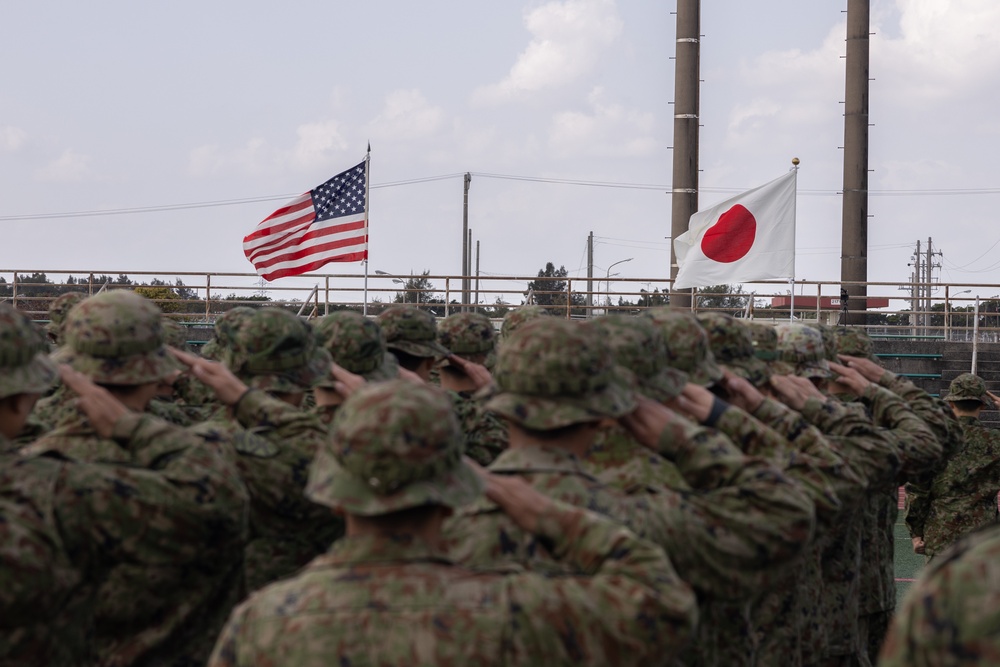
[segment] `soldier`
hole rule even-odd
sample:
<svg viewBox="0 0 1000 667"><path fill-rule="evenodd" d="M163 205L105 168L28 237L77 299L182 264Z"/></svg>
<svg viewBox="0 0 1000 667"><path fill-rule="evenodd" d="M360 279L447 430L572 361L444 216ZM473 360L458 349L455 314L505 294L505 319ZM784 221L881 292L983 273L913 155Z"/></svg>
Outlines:
<svg viewBox="0 0 1000 667"><path fill-rule="evenodd" d="M64 366L63 381L77 394L80 407L97 434L135 452L158 453L160 462L155 471L133 467L82 463L51 455L21 456L11 454L6 440L19 430L37 397L55 380L55 368L45 355L46 344L25 316L0 303L0 451L0 505L0 665L151 664L201 664L236 598L226 599L227 584L207 588L205 579L225 580L238 566L245 533L246 491L234 467L226 463L214 447L148 415L132 412L110 394ZM98 654L94 639L99 585L102 602L124 596L140 597L135 608L152 611L157 618L155 646L138 628L146 618L143 614L121 619L123 633L136 633L112 655ZM142 595L133 587L117 589L108 586L107 575L126 563L137 577L160 580L152 595ZM181 579L162 580L167 565L184 571Z"/></svg>
<svg viewBox="0 0 1000 667"><path fill-rule="evenodd" d="M507 420L511 446L489 467L493 473L522 476L549 496L606 514L662 545L684 579L704 595L727 599L748 598L762 583L762 573L776 568L799 553L812 532L814 507L797 486L764 460L743 455L727 438L711 428L732 408L703 388L691 385L676 401L704 427L649 399L638 397L638 410L597 329L560 319L548 318L525 324L499 350L496 378L498 389L486 406ZM580 460L594 445L600 420L617 418L643 446L672 461L695 494L665 488L629 494L600 483L583 469ZM465 507L445 527L450 551L461 563L484 568L510 563L546 571L554 567L546 547L516 528L491 503L480 501ZM698 646L703 664L722 664L715 652L724 647L708 636Z"/></svg>
<svg viewBox="0 0 1000 667"><path fill-rule="evenodd" d="M101 293L84 300L71 310L66 319L64 329L65 345L52 355L55 361L68 364L95 383L105 387L120 401L135 412L145 412L160 389L161 383L179 374L179 366L169 354L165 345L160 311L151 301L132 291L115 290ZM131 463L138 453L124 448L116 441L98 435L87 419L76 410L68 393L56 393L59 402L51 407L58 426L25 448L25 454L57 452L63 456L81 461Z"/></svg>
<svg viewBox="0 0 1000 667"><path fill-rule="evenodd" d="M451 356L444 358L438 365L440 372L440 386L447 391L452 400L466 440L465 454L481 465L489 465L507 446L507 429L496 416L483 410L481 401L473 396L479 388L475 379L467 374L457 357L489 369L493 366L496 334L492 324L486 316L476 313L458 313L443 319L438 328L438 341L451 352Z"/></svg>
<svg viewBox="0 0 1000 667"><path fill-rule="evenodd" d="M707 335L695 316L689 312L676 310L669 307L659 307L645 311L643 316L650 317L660 328L667 343L668 365L687 374L690 382L709 388L723 379L723 373L711 352Z"/></svg>
<svg viewBox="0 0 1000 667"><path fill-rule="evenodd" d="M923 572L908 594L894 617L878 663L879 667L919 667L991 665L1000 664L1000 635L996 630L1000 622L1000 528L994 525L961 537L952 547L939 555Z"/></svg>
<svg viewBox="0 0 1000 667"><path fill-rule="evenodd" d="M317 416L298 408L307 390L328 376L331 363L329 354L317 344L309 323L287 311L276 308L260 308L245 318L234 331L228 332L220 339L219 356L240 381L255 390L212 420L194 427L195 432L230 441L241 473L251 493L250 536L246 549L245 571L248 589L253 590L279 578L290 575L320 553L342 533L342 524L333 516L304 496L307 472L318 445L327 436L327 427Z"/></svg>
<svg viewBox="0 0 1000 667"><path fill-rule="evenodd" d="M527 322L540 317L552 316L547 310L540 306L536 305L523 305L506 313L501 324L500 339L501 342L505 341L521 326Z"/></svg>
<svg viewBox="0 0 1000 667"><path fill-rule="evenodd" d="M447 397L433 388L398 379L366 387L347 399L311 470L308 494L316 501L346 515L349 534L295 577L258 592L234 612L209 663L211 667L336 664L435 665L627 665L670 660L689 639L695 619L695 598L660 550L608 520L548 499L519 480L485 475L488 496L517 525L543 543L577 575L552 580L539 574L474 572L454 565L440 546L442 521L454 510L479 496L483 484L461 457L461 433Z"/></svg>
<svg viewBox="0 0 1000 667"><path fill-rule="evenodd" d="M907 517L915 552L926 554L930 561L963 534L997 521L997 495L1000 490L1000 433L981 425L979 414L984 409L996 409L982 378L972 374L961 374L953 380L945 398L961 427L963 438L952 447L933 474L923 479L913 480L907 487L910 508Z"/></svg>
<svg viewBox="0 0 1000 667"><path fill-rule="evenodd" d="M54 299L50 305L48 312L48 322L46 326L46 330L50 343L57 348L63 345L63 330L66 318L70 310L76 305L87 298L87 294L80 292L67 292Z"/></svg>
<svg viewBox="0 0 1000 667"><path fill-rule="evenodd" d="M680 396L687 382L686 374L667 365L666 345L661 330L648 318L607 315L587 321L586 326L596 327L600 336L606 340L612 355L621 372L629 374L639 393L660 403L668 404ZM602 422L595 441L583 461L583 468L603 483L629 493L637 492L646 493L651 489L668 488L678 491L691 489L673 462L648 449L634 439L626 429L616 422L606 423Z"/></svg>
<svg viewBox="0 0 1000 667"><path fill-rule="evenodd" d="M389 353L385 337L378 323L356 312L344 310L332 313L317 320L314 327L317 343L329 353L334 363L350 372L359 375L369 382L385 381L399 376L399 367L395 356ZM324 375L313 388L321 403L312 409L328 427L344 399L336 391L332 377Z"/></svg>
<svg viewBox="0 0 1000 667"><path fill-rule="evenodd" d="M437 327L435 318L431 313L413 306L396 306L383 312L377 318L385 335L388 349L397 359L401 367L416 374L426 382L430 380L432 371L437 361L448 356L450 352L437 341Z"/></svg>
<svg viewBox="0 0 1000 667"><path fill-rule="evenodd" d="M875 509L881 505L872 497L875 492L888 494L898 486L897 476L901 469L906 472L917 471L940 455L941 447L933 433L899 396L867 380L858 371L827 360L821 333L803 324L778 324L778 360L772 364L772 371L794 374L807 379L821 392L845 392L855 401L843 405L855 418L832 420L832 408L803 413L829 436L847 435L845 461L868 483L869 495L860 507L837 523L824 550L822 562L825 583L823 601L827 611L829 644L824 664L868 664L867 627L861 620L861 598L881 600L886 596L878 587L887 554L880 547L881 524ZM877 427L876 439L865 433L861 444L848 427L853 421ZM870 587L861 589L862 576ZM838 377L831 383L834 371Z"/></svg>

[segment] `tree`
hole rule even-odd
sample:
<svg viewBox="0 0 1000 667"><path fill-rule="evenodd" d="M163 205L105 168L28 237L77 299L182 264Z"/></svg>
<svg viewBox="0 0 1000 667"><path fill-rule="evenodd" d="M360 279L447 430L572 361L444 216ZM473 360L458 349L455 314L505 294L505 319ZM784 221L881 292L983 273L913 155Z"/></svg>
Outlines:
<svg viewBox="0 0 1000 667"><path fill-rule="evenodd" d="M527 294L531 294L535 304L554 309L567 307L568 282L566 278L568 273L564 265L555 270L554 263L548 262L543 270L539 270L536 280L529 282ZM570 305L574 306L570 313L577 314L585 314L585 308L586 300L583 294L574 293L568 297Z"/></svg>
<svg viewBox="0 0 1000 667"><path fill-rule="evenodd" d="M435 287L427 277L431 271L425 270L418 276L412 276L404 283L403 290L397 293L394 299L394 303L409 304L418 304L443 303L442 299L436 297Z"/></svg>
<svg viewBox="0 0 1000 667"><path fill-rule="evenodd" d="M749 302L750 295L745 294L743 284L735 285L720 284L705 287L697 290L697 307L701 309L735 311L742 311Z"/></svg>

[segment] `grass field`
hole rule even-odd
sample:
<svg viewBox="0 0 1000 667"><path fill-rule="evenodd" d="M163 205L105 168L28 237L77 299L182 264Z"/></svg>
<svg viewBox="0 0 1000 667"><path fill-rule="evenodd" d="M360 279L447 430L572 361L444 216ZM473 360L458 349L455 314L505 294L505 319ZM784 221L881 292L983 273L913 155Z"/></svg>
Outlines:
<svg viewBox="0 0 1000 667"><path fill-rule="evenodd" d="M913 581L917 577L925 562L925 557L914 553L912 549L912 545L908 530L903 522L904 513L901 509L895 528L895 535L896 539L894 557L894 570L896 581L896 595L897 607L911 586Z"/></svg>

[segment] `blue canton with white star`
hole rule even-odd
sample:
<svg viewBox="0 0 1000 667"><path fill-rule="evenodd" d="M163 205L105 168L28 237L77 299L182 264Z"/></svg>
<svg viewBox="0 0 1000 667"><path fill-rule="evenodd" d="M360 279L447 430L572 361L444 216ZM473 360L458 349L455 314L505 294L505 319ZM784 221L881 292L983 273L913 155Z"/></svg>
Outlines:
<svg viewBox="0 0 1000 667"><path fill-rule="evenodd" d="M312 190L311 194L317 221L363 213L365 209L366 186L365 163L363 162L358 165L339 174Z"/></svg>

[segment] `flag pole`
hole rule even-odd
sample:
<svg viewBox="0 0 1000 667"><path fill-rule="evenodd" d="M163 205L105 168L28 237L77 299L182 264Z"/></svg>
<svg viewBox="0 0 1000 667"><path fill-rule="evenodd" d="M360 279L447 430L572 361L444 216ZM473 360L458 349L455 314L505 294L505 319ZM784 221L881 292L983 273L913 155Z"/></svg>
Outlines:
<svg viewBox="0 0 1000 667"><path fill-rule="evenodd" d="M370 200L369 195L370 185L369 176L370 154L370 143L369 141L365 161L365 184L366 188L365 197L365 228L366 232L365 239L365 243L364 276L364 292L363 315L367 317L368 311L368 223Z"/></svg>
<svg viewBox="0 0 1000 667"><path fill-rule="evenodd" d="M793 224L792 228L793 234L793 254L792 259L791 282L790 317L789 318L790 323L794 319L795 289L795 231L795 224L797 216L797 176L800 160L796 157L792 157L792 169L795 173L794 182L793 213Z"/></svg>

